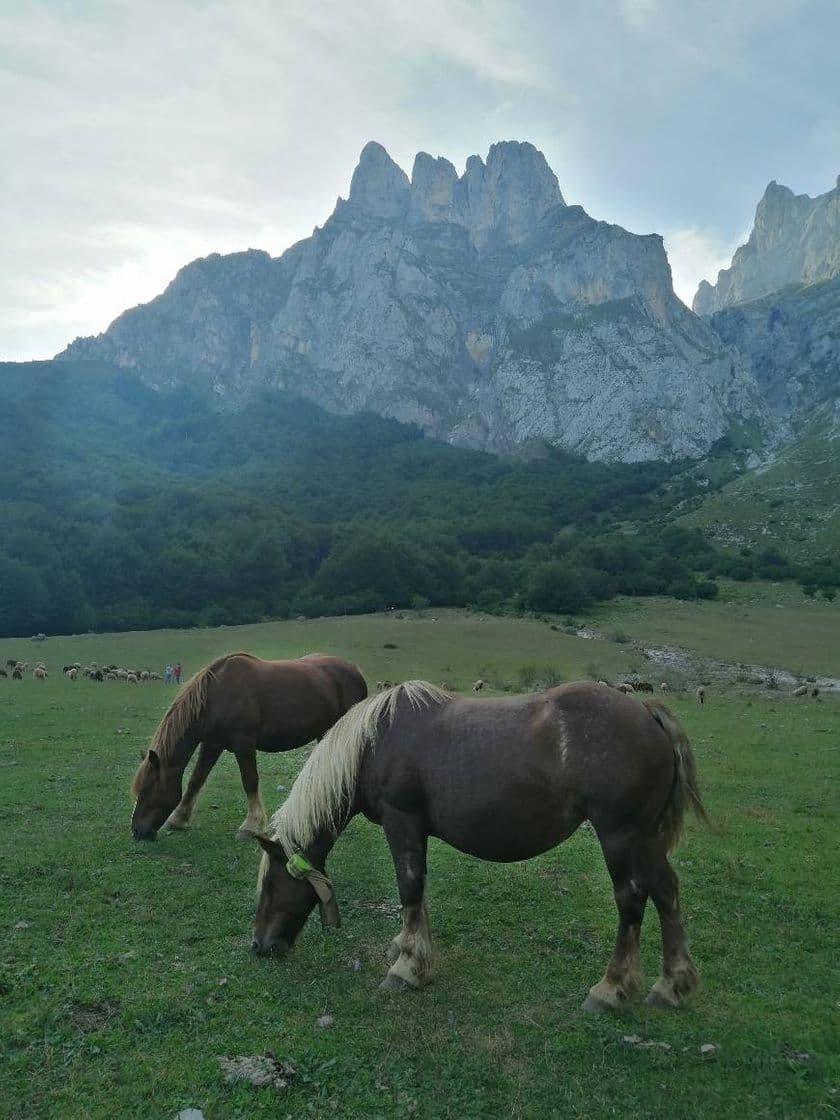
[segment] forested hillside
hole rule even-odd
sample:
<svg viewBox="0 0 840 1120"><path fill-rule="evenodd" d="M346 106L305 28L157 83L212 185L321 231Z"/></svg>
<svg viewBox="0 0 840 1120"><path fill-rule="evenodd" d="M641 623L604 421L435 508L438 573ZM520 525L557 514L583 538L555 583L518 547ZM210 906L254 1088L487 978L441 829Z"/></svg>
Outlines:
<svg viewBox="0 0 840 1120"><path fill-rule="evenodd" d="M429 604L569 612L618 593L714 596L716 574L781 578L803 575L774 550L743 548L732 554L707 542L699 531L673 525L673 518L706 489L731 479L739 456L725 445L711 464L595 464L540 445L529 458L503 459L425 439L419 429L369 414L341 417L277 392L225 413L186 389L157 393L134 376L93 362L0 364L0 437L5 457L0 482L0 633L8 635L214 624ZM828 590L839 581L828 569L820 579Z"/></svg>

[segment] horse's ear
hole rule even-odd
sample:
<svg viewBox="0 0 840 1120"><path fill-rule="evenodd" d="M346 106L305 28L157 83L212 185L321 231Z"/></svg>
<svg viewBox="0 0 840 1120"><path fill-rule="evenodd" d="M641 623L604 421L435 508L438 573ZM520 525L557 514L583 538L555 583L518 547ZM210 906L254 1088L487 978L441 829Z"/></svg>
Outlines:
<svg viewBox="0 0 840 1120"><path fill-rule="evenodd" d="M286 854L281 844L269 837L262 834L255 834L254 837L265 852L276 857L285 863L288 860Z"/></svg>
<svg viewBox="0 0 840 1120"><path fill-rule="evenodd" d="M157 753L153 750L149 749L146 757L151 767L154 771L159 772L160 768L160 759Z"/></svg>

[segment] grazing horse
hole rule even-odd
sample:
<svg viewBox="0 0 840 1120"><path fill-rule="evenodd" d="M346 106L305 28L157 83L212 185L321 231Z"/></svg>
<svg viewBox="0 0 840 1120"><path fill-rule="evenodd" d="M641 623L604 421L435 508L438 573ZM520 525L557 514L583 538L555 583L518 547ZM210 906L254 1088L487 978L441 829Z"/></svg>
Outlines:
<svg viewBox="0 0 840 1120"><path fill-rule="evenodd" d="M617 1008L638 996L644 987L639 965L639 935L648 896L658 911L662 932L663 968L647 999L655 1007L678 1007L698 984L698 974L688 952L678 904L678 880L667 858L680 836L687 807L705 819L691 747L681 725L662 702L632 698L590 681L566 684L538 694L486 700L453 696L425 682L413 680L358 705L328 733L310 757L272 823L272 836L256 837L263 849L252 948L257 952L287 953L317 901L325 924L337 924L335 896L324 870L327 854L350 819L359 812L383 828L393 858L403 913L403 928L393 943L395 959L382 985L387 991L421 987L431 979L433 953L424 898L427 838L434 835L460 851L491 861L522 861L554 848L588 819L597 833L612 882L619 915L617 942L603 978L591 988L583 1007L590 1012Z"/></svg>
<svg viewBox="0 0 840 1120"><path fill-rule="evenodd" d="M260 797L255 751L274 753L294 749L322 736L350 707L367 696L367 687L358 667L339 657L315 654L295 660L267 661L246 653L229 653L203 668L183 686L164 716L133 779L132 790L135 801L131 824L135 839L153 839L165 821L174 830L187 827L197 795L222 752L227 749L236 756L250 811L238 832L241 839L265 827L266 816ZM200 752L183 797L182 790L183 771L200 742Z"/></svg>

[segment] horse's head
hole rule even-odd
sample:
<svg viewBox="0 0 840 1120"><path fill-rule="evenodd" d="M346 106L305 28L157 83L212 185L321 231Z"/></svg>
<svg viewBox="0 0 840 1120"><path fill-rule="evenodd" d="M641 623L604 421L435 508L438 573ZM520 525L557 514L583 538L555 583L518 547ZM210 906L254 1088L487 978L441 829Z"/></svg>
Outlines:
<svg viewBox="0 0 840 1120"><path fill-rule="evenodd" d="M298 935L316 904L320 902L322 907L322 920L327 924L338 924L337 910L329 880L300 857L293 857L301 863L301 870L295 870L289 856L279 842L258 834L256 839L264 851L258 886L259 894L251 945L252 950L259 954L271 953L284 957L291 949ZM328 909L330 917L324 917Z"/></svg>
<svg viewBox="0 0 840 1120"><path fill-rule="evenodd" d="M134 838L138 840L154 840L158 830L181 800L182 769L163 763L155 750L150 749L141 762L135 774L132 785L132 793L135 799L131 825Z"/></svg>

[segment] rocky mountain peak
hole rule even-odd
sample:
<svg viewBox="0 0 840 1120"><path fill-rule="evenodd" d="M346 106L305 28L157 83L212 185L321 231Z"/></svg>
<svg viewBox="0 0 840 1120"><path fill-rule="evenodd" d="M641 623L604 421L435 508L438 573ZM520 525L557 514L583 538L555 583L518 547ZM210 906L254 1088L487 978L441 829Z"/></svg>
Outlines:
<svg viewBox="0 0 840 1120"><path fill-rule="evenodd" d="M404 215L408 207L410 184L405 172L395 163L382 145L373 140L366 144L361 153L359 162L352 176L348 203L353 208L374 218L394 218Z"/></svg>
<svg viewBox="0 0 840 1120"><path fill-rule="evenodd" d="M410 218L412 222L435 222L439 221L465 223L465 217L458 175L453 164L443 157L435 158L424 152L419 152L415 159L411 180Z"/></svg>
<svg viewBox="0 0 840 1120"><path fill-rule="evenodd" d="M486 163L477 155L468 157L464 174L460 178L450 160L423 152L417 153L410 181L381 145L372 141L365 146L351 181L349 200L337 207L339 213L346 205L352 213L362 213L373 218L392 219L407 215L410 225L440 222L464 226L475 249L517 244L532 233L543 216L555 207L565 205L557 180L540 151L528 142L506 141L492 145Z"/></svg>
<svg viewBox="0 0 840 1120"><path fill-rule="evenodd" d="M840 275L840 176L834 189L814 198L805 194L797 195L789 188L773 180L768 185L756 209L754 224L747 243L736 250L730 268L720 271L715 286L701 281L692 307L699 314L709 314L737 304L761 298L792 284L810 284Z"/></svg>
<svg viewBox="0 0 840 1120"><path fill-rule="evenodd" d="M486 165L475 155L467 161L464 179L469 210L472 239L480 249L494 240L515 244L531 233L545 213L557 206L565 205L557 179L541 152L528 142L505 141L491 145Z"/></svg>

